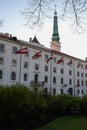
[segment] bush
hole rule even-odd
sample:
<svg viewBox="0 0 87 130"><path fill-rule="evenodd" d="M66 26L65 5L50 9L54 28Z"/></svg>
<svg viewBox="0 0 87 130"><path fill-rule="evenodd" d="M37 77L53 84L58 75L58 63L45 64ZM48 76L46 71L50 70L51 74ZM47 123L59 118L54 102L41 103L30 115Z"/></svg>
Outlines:
<svg viewBox="0 0 87 130"><path fill-rule="evenodd" d="M52 96L44 94L36 93L27 88L28 87L17 85L15 85L10 87L8 86L4 86L0 87L0 128L3 129L31 129L40 127L43 124L48 122L49 121L54 119L59 116L66 114L76 114L80 112L86 114L87 114L87 96L82 97L84 98L72 97L68 95L62 95Z"/></svg>
<svg viewBox="0 0 87 130"><path fill-rule="evenodd" d="M36 94L29 90L27 87L16 85L17 86L5 87L0 87L0 127L11 128L30 128L35 127L33 128L37 127L44 118L44 114L46 105L44 98L39 94Z"/></svg>
<svg viewBox="0 0 87 130"><path fill-rule="evenodd" d="M87 114L87 95L85 96L83 96L81 100L80 106L80 110L82 114Z"/></svg>

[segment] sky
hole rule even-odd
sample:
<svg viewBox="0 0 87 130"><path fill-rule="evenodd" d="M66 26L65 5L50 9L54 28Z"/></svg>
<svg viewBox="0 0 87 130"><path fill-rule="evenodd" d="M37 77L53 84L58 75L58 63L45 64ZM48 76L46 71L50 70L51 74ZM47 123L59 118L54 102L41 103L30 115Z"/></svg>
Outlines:
<svg viewBox="0 0 87 130"><path fill-rule="evenodd" d="M17 37L17 38L22 40L29 41L29 38L32 37L32 38L36 35L40 43L49 48L52 36L53 30L53 18L45 20L44 23L43 27L40 29L39 30L35 28L36 29L32 29L27 26L26 28L24 25L25 21L22 15L21 16L21 11L22 11L26 8L28 4L27 5L27 0L0 0L0 19L3 19L4 21L4 23L2 27L0 27L0 32L12 34L12 35ZM58 28L60 37L61 47L61 52L65 53L72 56L85 60L85 59L87 56L87 35L86 33L82 34L78 34L77 32L73 31L73 28L71 28L68 21L63 21L60 19L58 19ZM53 11L53 15L52 18L54 16L54 12ZM59 11L56 8L57 12Z"/></svg>

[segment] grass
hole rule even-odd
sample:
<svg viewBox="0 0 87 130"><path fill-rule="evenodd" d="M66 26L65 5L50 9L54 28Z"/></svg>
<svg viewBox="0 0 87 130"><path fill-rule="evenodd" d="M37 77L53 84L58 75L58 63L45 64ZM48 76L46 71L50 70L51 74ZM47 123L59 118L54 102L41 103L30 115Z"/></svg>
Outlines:
<svg viewBox="0 0 87 130"><path fill-rule="evenodd" d="M57 119L49 123L45 126L44 126L41 128L37 130L87 130L87 116L65 116L63 117L57 118Z"/></svg>

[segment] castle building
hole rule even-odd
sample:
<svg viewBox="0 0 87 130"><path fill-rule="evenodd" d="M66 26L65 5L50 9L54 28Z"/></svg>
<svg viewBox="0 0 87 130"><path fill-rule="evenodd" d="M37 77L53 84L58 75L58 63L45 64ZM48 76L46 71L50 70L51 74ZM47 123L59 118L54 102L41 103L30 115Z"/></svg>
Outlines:
<svg viewBox="0 0 87 130"><path fill-rule="evenodd" d="M13 36L7 33L0 33L0 85L5 85L22 84L30 88L31 89L39 90L40 91L44 90L46 92L50 93L51 95L64 94L68 94L74 96L82 96L86 94L87 94L87 59L83 60L69 55L61 52L61 44L58 29L58 22L57 13L55 9L54 15L53 32L52 37L50 45L50 48L48 48L43 45L38 41L36 36L28 42L22 40L18 40L17 37L13 37Z"/></svg>

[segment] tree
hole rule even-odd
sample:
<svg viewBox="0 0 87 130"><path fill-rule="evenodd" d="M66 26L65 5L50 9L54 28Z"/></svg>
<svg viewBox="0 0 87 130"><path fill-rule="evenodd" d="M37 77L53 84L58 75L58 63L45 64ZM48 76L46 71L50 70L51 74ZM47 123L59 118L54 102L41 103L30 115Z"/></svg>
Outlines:
<svg viewBox="0 0 87 130"><path fill-rule="evenodd" d="M62 19L67 18L65 19L69 18L69 22L70 20L73 26L78 31L82 30L86 28L87 12L87 0L60 0L62 1L58 0L28 0L28 7L21 13L23 14L25 19L26 19L26 25L35 25L33 26L37 25L40 26L45 21L43 20L47 17L50 17L51 11L52 13L54 9L53 6L54 5L56 4L56 10L58 7L58 17L61 17Z"/></svg>
<svg viewBox="0 0 87 130"><path fill-rule="evenodd" d="M0 20L0 26L2 26L3 22L3 20Z"/></svg>

